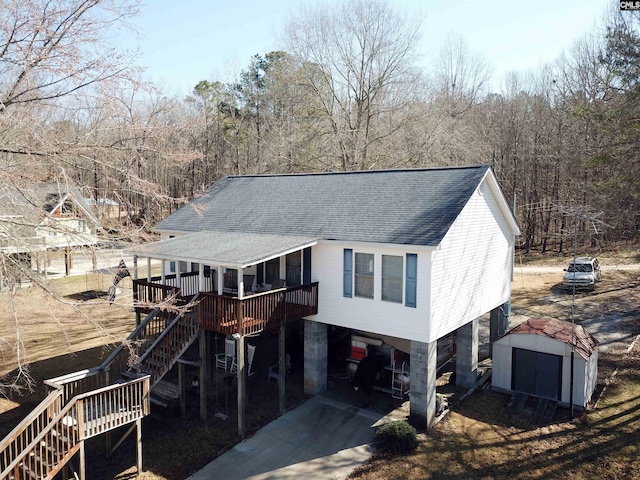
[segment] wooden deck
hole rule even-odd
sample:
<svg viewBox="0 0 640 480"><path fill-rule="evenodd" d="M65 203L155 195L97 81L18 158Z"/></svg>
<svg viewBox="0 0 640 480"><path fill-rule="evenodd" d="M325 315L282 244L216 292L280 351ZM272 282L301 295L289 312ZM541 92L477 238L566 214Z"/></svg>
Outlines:
<svg viewBox="0 0 640 480"><path fill-rule="evenodd" d="M283 288L246 296L241 298L218 294L211 292L201 292L194 311L202 328L226 334L237 333L241 335L252 334L278 326L284 323L317 314L318 310L318 282L299 286ZM186 296L176 287L145 281L134 280L134 295L137 310L146 314L159 304L173 302L178 308L190 295Z"/></svg>

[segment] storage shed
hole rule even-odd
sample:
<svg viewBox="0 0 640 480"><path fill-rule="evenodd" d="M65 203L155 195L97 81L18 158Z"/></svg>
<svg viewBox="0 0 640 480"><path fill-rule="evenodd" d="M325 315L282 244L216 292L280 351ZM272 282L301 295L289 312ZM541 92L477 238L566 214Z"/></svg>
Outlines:
<svg viewBox="0 0 640 480"><path fill-rule="evenodd" d="M573 404L578 407L585 408L596 386L597 379L598 341L581 326L551 318L532 318L512 329L494 343L493 354L492 389L504 392L523 392L534 396L555 400L564 405L570 405L571 384L573 383ZM572 351L573 353L573 376L571 370Z"/></svg>

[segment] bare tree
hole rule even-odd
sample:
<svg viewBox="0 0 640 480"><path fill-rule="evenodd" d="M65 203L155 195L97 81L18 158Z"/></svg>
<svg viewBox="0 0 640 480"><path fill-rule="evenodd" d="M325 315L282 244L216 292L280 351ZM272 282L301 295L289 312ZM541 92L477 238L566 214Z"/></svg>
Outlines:
<svg viewBox="0 0 640 480"><path fill-rule="evenodd" d="M137 12L137 1L105 0L76 0L65 2L54 2L46 0L13 0L2 2L0 9L0 106L3 110L14 104L48 101L59 98L100 82L123 75L131 65L131 60L115 47L109 44L109 35L114 33L114 28L125 25L126 20Z"/></svg>
<svg viewBox="0 0 640 480"><path fill-rule="evenodd" d="M391 131L384 127L383 119L393 114L400 114L412 98L420 77L415 68L416 52L422 16L400 13L383 0L356 0L301 10L298 16L288 19L284 42L287 50L297 59L309 85L320 103L322 111L317 113L323 118L334 149L334 154L339 160L337 167L344 170L370 168L373 163L370 159L371 149L402 125L401 115L395 120Z"/></svg>
<svg viewBox="0 0 640 480"><path fill-rule="evenodd" d="M479 53L472 52L464 39L460 35L450 34L446 39L435 61L434 70L435 86L439 95L447 104L447 112L452 116L460 115L467 111L485 96L491 75L489 66Z"/></svg>

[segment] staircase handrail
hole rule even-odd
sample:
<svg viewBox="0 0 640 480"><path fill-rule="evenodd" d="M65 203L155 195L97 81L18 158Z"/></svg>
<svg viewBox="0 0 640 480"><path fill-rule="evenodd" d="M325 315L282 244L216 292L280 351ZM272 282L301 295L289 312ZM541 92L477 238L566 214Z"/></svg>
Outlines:
<svg viewBox="0 0 640 480"><path fill-rule="evenodd" d="M157 307L149 313L141 323L137 326L135 330L131 332L129 336L127 337L127 341L135 339L139 334L155 317L160 311ZM103 370L107 369L116 357L119 352L124 348L126 341L121 343L116 348L98 368L100 368Z"/></svg>
<svg viewBox="0 0 640 480"><path fill-rule="evenodd" d="M88 377L97 375L102 372L102 367L98 366L87 369L69 373L56 377L49 379L44 380L42 383L54 389L61 389L67 383L74 381L83 379Z"/></svg>
<svg viewBox="0 0 640 480"><path fill-rule="evenodd" d="M62 394L62 389L56 389L50 393L6 436L0 442L0 453L2 456L2 465L7 461L7 450L11 449L13 443L17 441L18 437L32 425L37 421L39 416L43 413L51 406L55 406L52 417L56 416L62 408L62 405L60 401ZM51 419L47 422L51 424ZM4 478L1 474L0 478ZM57 406L54 405L58 402Z"/></svg>
<svg viewBox="0 0 640 480"><path fill-rule="evenodd" d="M171 330L180 320L184 316L186 312L187 307L198 303L196 301L200 295L200 292L192 298L188 304L183 307L186 311L179 312L174 319L164 330L153 343L152 345L148 347L143 355L138 358L136 364L141 367L143 361L147 358L156 346L168 335Z"/></svg>
<svg viewBox="0 0 640 480"><path fill-rule="evenodd" d="M8 474L17 467L24 458L31 453L38 444L43 441L50 432L54 426L61 422L72 408L82 399L107 391L116 389L131 384L138 382L142 382L151 378L148 374L146 376L119 384L112 385L73 397L49 423L40 432L32 441L0 474L1 479L7 478ZM76 419L78 425L84 425L84 410L80 408L79 414L83 417ZM78 429L77 441L74 446L84 439L84 433L82 429Z"/></svg>

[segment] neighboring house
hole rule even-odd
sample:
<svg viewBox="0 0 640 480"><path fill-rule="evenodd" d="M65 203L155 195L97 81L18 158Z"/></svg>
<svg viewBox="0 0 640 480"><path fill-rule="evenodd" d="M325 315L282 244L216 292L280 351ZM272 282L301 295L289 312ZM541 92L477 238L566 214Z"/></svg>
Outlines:
<svg viewBox="0 0 640 480"><path fill-rule="evenodd" d="M95 245L97 241L96 233L100 224L94 213L77 188L57 183L30 183L22 186L6 185L0 188L0 200L2 207L0 211L0 251L4 254L18 257L29 263L32 256L44 255L48 249L61 249L67 251L74 248Z"/></svg>
<svg viewBox="0 0 640 480"><path fill-rule="evenodd" d="M116 219L117 220L126 216L127 212L123 209L121 204L112 199L102 197L97 199L89 198L85 198L86 203L92 207L97 214L98 218L102 220Z"/></svg>
<svg viewBox="0 0 640 480"><path fill-rule="evenodd" d="M431 427L435 416L435 388L437 340L457 330L457 383L468 388L477 378L478 318L491 311L492 332L508 318L515 238L521 232L490 166L281 175L234 176L221 179L203 194L155 226L164 239L132 249L136 265L139 257L163 260L165 267L160 277L135 280L138 302L153 302L165 297L169 284L180 288L181 296L203 292L197 310L203 330L238 334L242 353L245 335L300 318L305 318L304 353L305 391L318 394L327 387L327 325L336 325L379 336L402 339L410 359L411 416Z"/></svg>

